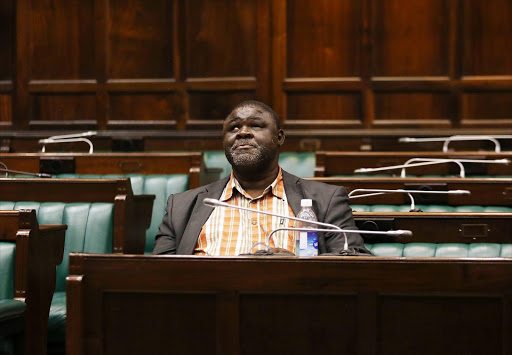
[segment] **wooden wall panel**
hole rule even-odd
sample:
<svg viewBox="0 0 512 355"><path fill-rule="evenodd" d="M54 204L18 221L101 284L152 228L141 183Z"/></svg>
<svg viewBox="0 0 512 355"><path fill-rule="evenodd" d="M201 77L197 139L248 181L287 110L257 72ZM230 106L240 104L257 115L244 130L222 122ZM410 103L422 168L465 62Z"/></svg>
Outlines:
<svg viewBox="0 0 512 355"><path fill-rule="evenodd" d="M362 100L359 92L327 92L323 93L307 92L294 92L287 95L288 119L300 121L307 120L317 120L330 121L334 120L345 121L350 121L354 123L359 123L362 116Z"/></svg>
<svg viewBox="0 0 512 355"><path fill-rule="evenodd" d="M254 91L227 91L221 92L195 91L189 91L190 113L190 118L193 120L210 120L208 121L223 119L229 114L235 105L243 101L252 99L255 96Z"/></svg>
<svg viewBox="0 0 512 355"><path fill-rule="evenodd" d="M30 80L37 80L45 79L52 80L63 79L67 80L76 79L89 79L94 78L94 55L95 51L94 34L94 0L30 0L29 26L30 46L31 50L30 59Z"/></svg>
<svg viewBox="0 0 512 355"><path fill-rule="evenodd" d="M12 104L11 95L6 95L0 94L0 123L5 122L10 122L12 117Z"/></svg>
<svg viewBox="0 0 512 355"><path fill-rule="evenodd" d="M109 0L109 6L108 55L110 60L108 62L108 72L109 78L155 78L173 78L173 0L154 0L150 1L136 0Z"/></svg>
<svg viewBox="0 0 512 355"><path fill-rule="evenodd" d="M489 0L485 1L475 0L468 0L463 2L464 11L461 15L463 23L463 74L468 76L475 75L512 75L512 35L512 2L509 0Z"/></svg>
<svg viewBox="0 0 512 355"><path fill-rule="evenodd" d="M13 36L14 10L13 1L9 0L0 1L0 81L12 80L13 66L13 57L14 49Z"/></svg>
<svg viewBox="0 0 512 355"><path fill-rule="evenodd" d="M447 0L418 0L414 1L392 0L383 1L373 0L374 12L373 40L374 46L372 71L374 76L439 76L448 74L448 31L449 17Z"/></svg>
<svg viewBox="0 0 512 355"><path fill-rule="evenodd" d="M101 131L118 130L168 130L218 132L226 113L238 102L248 99L260 100L272 106L282 118L284 128L311 131L354 129L358 131L419 127L479 130L483 128L501 133L512 121L510 102L512 83L512 3L508 0L258 0L5 0L0 3L0 129L34 130L45 126L57 130L81 129L85 126Z"/></svg>
<svg viewBox="0 0 512 355"><path fill-rule="evenodd" d="M191 78L226 77L255 77L256 64L259 54L257 50L257 24L262 19L257 16L257 2L250 0L190 0L185 2L184 16L185 28L185 56L184 61L186 77Z"/></svg>
<svg viewBox="0 0 512 355"><path fill-rule="evenodd" d="M31 97L32 101L31 117L33 121L91 121L88 123L94 123L96 116L96 104L95 95L89 94L36 94Z"/></svg>
<svg viewBox="0 0 512 355"><path fill-rule="evenodd" d="M286 20L287 26L287 77L354 77L359 75L360 58L359 54L360 20L359 14L360 8L358 2L347 0L334 1L328 0L288 0L287 5L287 16Z"/></svg>
<svg viewBox="0 0 512 355"><path fill-rule="evenodd" d="M447 125L449 125L450 111L450 101L449 94L440 92L432 94L432 93L411 92L407 93L399 92L376 92L375 97L375 118L376 122L383 120L403 120L410 124L420 123L425 120L444 120Z"/></svg>
<svg viewBox="0 0 512 355"><path fill-rule="evenodd" d="M512 115L512 91L483 91L481 92L468 92L463 94L463 120L477 120L481 121L490 120L496 123L496 120L508 120L508 124Z"/></svg>
<svg viewBox="0 0 512 355"><path fill-rule="evenodd" d="M159 121L168 125L175 124L173 120L175 107L174 95L167 93L152 93L136 94L114 93L110 95L110 124L114 121L127 121L131 122L138 121Z"/></svg>

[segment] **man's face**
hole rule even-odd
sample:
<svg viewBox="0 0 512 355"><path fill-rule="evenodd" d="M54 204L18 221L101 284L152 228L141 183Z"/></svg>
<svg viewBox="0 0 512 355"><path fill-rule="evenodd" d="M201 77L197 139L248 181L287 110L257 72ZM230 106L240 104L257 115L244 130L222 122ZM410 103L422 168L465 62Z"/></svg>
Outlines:
<svg viewBox="0 0 512 355"><path fill-rule="evenodd" d="M284 141L284 134L282 130L278 130L275 122L268 112L258 106L252 105L237 108L231 112L224 122L223 129L223 144L226 156L228 160L234 168L244 168L253 169L262 168L274 161L277 166L279 148Z"/></svg>

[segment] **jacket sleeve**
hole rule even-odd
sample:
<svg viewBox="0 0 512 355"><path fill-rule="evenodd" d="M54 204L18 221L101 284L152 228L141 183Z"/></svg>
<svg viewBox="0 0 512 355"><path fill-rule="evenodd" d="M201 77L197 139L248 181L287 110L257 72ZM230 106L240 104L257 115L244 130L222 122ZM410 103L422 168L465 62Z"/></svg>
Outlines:
<svg viewBox="0 0 512 355"><path fill-rule="evenodd" d="M172 211L174 200L174 195L170 195L167 201L167 204L165 209L165 213L159 228L156 238L155 247L152 254L157 255L176 254L177 245L176 240L176 235L173 227L172 218Z"/></svg>

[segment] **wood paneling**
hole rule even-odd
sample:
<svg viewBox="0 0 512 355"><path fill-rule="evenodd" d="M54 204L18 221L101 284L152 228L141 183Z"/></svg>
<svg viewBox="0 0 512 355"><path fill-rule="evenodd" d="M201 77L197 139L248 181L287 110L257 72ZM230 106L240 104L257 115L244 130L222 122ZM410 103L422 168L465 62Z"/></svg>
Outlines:
<svg viewBox="0 0 512 355"><path fill-rule="evenodd" d="M95 50L94 35L94 0L30 0L29 24L30 44L31 52L30 59L31 79L48 79L53 80L62 79L66 80L94 78L94 54Z"/></svg>
<svg viewBox="0 0 512 355"><path fill-rule="evenodd" d="M165 121L169 123L176 123L173 121L175 106L173 94L161 93L127 94L123 93L114 93L110 95L110 121Z"/></svg>
<svg viewBox="0 0 512 355"><path fill-rule="evenodd" d="M287 94L288 119L293 120L323 120L328 121L333 120L344 121L352 121L352 123L359 123L362 117L362 99L359 92L324 92L320 93L316 92L295 92Z"/></svg>
<svg viewBox="0 0 512 355"><path fill-rule="evenodd" d="M450 113L449 104L449 95L446 93L428 93L410 92L406 93L396 92L376 92L375 97L375 117L376 121L381 120L403 120L409 123L419 123L423 120L431 120L435 119L444 120L449 124Z"/></svg>
<svg viewBox="0 0 512 355"><path fill-rule="evenodd" d="M13 127L21 130L41 128L43 122L53 129L83 129L84 125L102 131L117 129L155 131L163 126L173 131L218 131L221 121L236 103L246 99L256 99L267 103L278 112L285 128L313 130L331 129L368 131L392 128L471 129L493 129L499 134L512 120L510 97L512 89L512 3L508 0L338 0L153 0L5 0L0 3L0 96L0 126L4 131Z"/></svg>
<svg viewBox="0 0 512 355"><path fill-rule="evenodd" d="M35 121L80 121L87 120L94 121L96 116L95 101L95 96L87 94L40 94L32 96L32 119Z"/></svg>
<svg viewBox="0 0 512 355"><path fill-rule="evenodd" d="M257 2L250 0L218 0L214 1L206 0L185 1L184 17L185 27L185 72L187 78L228 77L240 77L255 76L256 63L260 54L257 50L257 24L262 19L257 16Z"/></svg>
<svg viewBox="0 0 512 355"><path fill-rule="evenodd" d="M0 2L0 81L7 80L12 80L13 55L14 51L13 34L13 27L15 16L13 2L12 0L5 0Z"/></svg>
<svg viewBox="0 0 512 355"><path fill-rule="evenodd" d="M463 22L463 75L512 75L512 35L512 2L508 0L490 0L486 1L474 0L463 1L464 10L461 15Z"/></svg>
<svg viewBox="0 0 512 355"><path fill-rule="evenodd" d="M173 78L173 0L156 0L152 1L134 0L109 0L109 21L110 27L108 33L109 54L108 73L110 78Z"/></svg>
<svg viewBox="0 0 512 355"><path fill-rule="evenodd" d="M347 0L338 1L324 0L292 0L287 2L287 77L354 77L360 75L359 68L360 62L359 53L360 19L359 14L361 7L360 2Z"/></svg>
<svg viewBox="0 0 512 355"><path fill-rule="evenodd" d="M1 95L0 93L0 122L9 122L11 121L12 113L12 107L11 96L9 95Z"/></svg>
<svg viewBox="0 0 512 355"><path fill-rule="evenodd" d="M446 33L448 33L448 9L446 0L421 0L411 1L395 0L387 1L373 0L374 12L373 42L374 46L373 65L372 72L374 76L439 76L448 74L448 43Z"/></svg>
<svg viewBox="0 0 512 355"><path fill-rule="evenodd" d="M511 124L512 112L512 90L510 91L496 91L468 92L463 94L463 119L484 121L489 119L496 120L502 120L506 119Z"/></svg>

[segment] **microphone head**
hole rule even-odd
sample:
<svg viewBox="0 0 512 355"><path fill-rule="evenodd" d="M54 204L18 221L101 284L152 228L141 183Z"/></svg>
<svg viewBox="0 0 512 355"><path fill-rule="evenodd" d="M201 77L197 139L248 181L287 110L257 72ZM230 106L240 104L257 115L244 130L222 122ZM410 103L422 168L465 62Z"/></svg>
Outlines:
<svg viewBox="0 0 512 355"><path fill-rule="evenodd" d="M404 237L412 237L413 235L412 231L408 230L397 230L392 232L395 232L395 236Z"/></svg>
<svg viewBox="0 0 512 355"><path fill-rule="evenodd" d="M223 202L216 199L210 198L205 198L203 201L204 204L211 207L232 207L227 203Z"/></svg>

